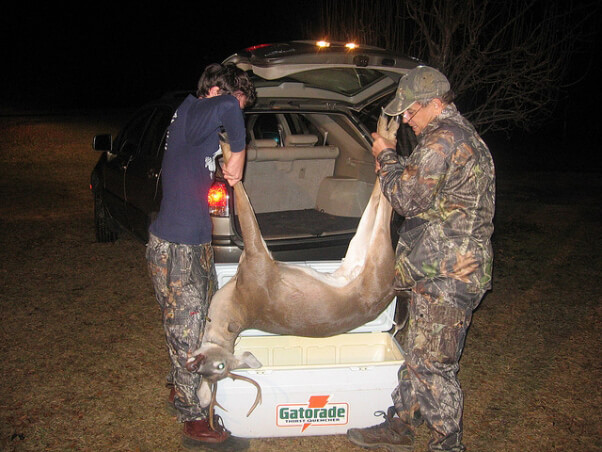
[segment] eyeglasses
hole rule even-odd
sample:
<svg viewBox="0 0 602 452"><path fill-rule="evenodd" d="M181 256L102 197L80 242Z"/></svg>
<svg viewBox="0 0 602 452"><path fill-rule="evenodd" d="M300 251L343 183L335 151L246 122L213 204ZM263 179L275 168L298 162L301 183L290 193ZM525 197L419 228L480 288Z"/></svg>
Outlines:
<svg viewBox="0 0 602 452"><path fill-rule="evenodd" d="M413 117L424 107L420 106L421 107L414 111L410 108L405 111L404 111L402 115L404 119L408 122L413 119Z"/></svg>

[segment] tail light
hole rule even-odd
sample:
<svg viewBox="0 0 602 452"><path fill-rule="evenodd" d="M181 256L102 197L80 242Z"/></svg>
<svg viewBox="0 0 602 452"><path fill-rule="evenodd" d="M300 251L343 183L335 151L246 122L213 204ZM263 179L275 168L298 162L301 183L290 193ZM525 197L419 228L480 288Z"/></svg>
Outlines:
<svg viewBox="0 0 602 452"><path fill-rule="evenodd" d="M208 195L209 213L216 216L229 216L229 196L227 188L226 183L219 181L214 182L209 191Z"/></svg>

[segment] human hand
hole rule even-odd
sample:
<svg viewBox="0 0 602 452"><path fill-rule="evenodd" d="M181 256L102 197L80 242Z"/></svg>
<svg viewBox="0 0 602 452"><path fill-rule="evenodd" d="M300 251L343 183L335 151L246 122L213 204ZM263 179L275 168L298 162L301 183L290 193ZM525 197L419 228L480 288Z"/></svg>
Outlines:
<svg viewBox="0 0 602 452"><path fill-rule="evenodd" d="M226 160L222 166L222 172L224 177L230 186L234 186L242 179L244 171L245 154L246 152L244 150L239 152L234 153L230 153L230 157Z"/></svg>
<svg viewBox="0 0 602 452"><path fill-rule="evenodd" d="M237 183L242 179L242 171L237 171L236 168L233 172L230 168L231 165L224 163L222 166L222 171L224 179L228 182L230 186L234 186Z"/></svg>
<svg viewBox="0 0 602 452"><path fill-rule="evenodd" d="M385 149L395 149L396 143L395 141L391 141L383 137L377 133L371 133L373 140L372 149L372 153L375 158Z"/></svg>

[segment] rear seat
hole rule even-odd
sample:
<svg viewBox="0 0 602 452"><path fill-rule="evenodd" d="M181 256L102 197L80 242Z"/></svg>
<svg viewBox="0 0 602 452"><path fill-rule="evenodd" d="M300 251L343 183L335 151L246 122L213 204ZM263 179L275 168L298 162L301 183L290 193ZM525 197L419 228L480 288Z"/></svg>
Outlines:
<svg viewBox="0 0 602 452"><path fill-rule="evenodd" d="M247 149L247 162L244 179L245 187L256 213L292 210L311 209L315 208L319 186L323 179L333 175L336 158L340 155L337 146L314 146L318 139L315 135L289 135L285 140L285 146L279 148L274 140L256 140L250 143Z"/></svg>
<svg viewBox="0 0 602 452"><path fill-rule="evenodd" d="M318 139L317 135L307 134L297 134L293 135L288 135L285 137L284 144L286 146L313 146L317 143Z"/></svg>

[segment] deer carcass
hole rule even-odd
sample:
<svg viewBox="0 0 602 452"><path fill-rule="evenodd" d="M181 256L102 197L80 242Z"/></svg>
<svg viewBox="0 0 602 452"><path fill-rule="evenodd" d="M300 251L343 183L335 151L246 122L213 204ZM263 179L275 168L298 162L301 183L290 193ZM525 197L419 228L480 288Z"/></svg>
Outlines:
<svg viewBox="0 0 602 452"><path fill-rule="evenodd" d="M374 319L386 308L393 298L394 256L390 233L391 206L382 193L378 179L341 266L333 273L322 273L309 268L282 263L273 259L261 235L254 212L242 183L237 183L234 188L237 209L244 243L244 247L235 276L215 293L210 304L206 326L200 347L188 361L187 368L204 376L198 394L202 405L214 409L216 382L226 377L241 378L231 373L232 369L261 367L261 363L248 351L238 356L233 355L235 341L241 331L252 328L276 334L312 337L326 337L349 331ZM258 384L247 378L243 378L255 384L258 390L256 401L247 415L251 413L261 398L261 391ZM230 151L228 145L222 142L222 148L226 162ZM379 126L380 133L387 133L385 121L381 120ZM391 121L388 132L394 136L397 126Z"/></svg>

